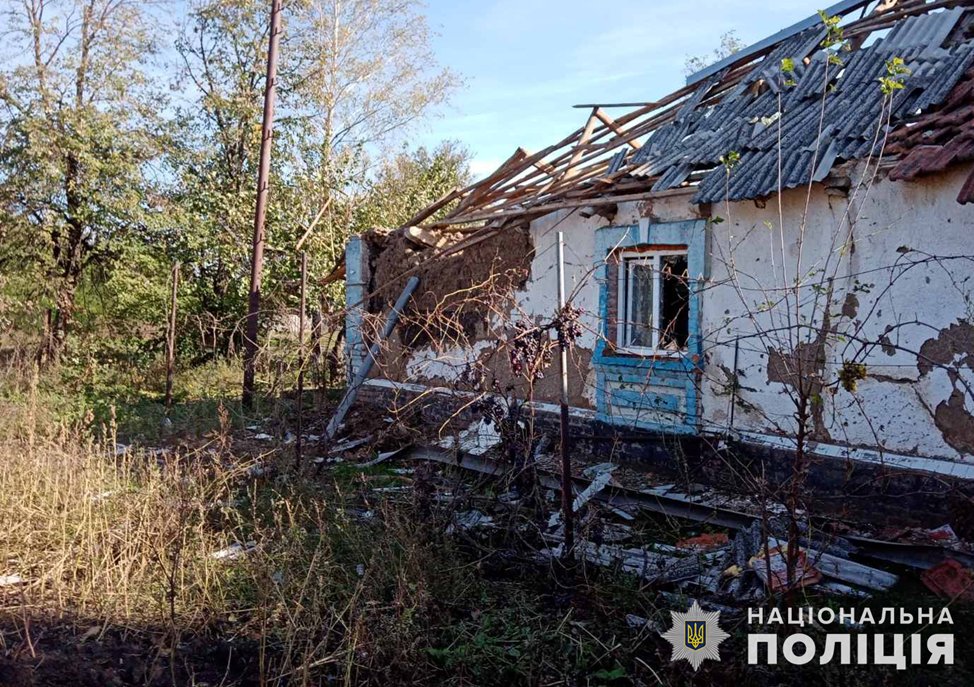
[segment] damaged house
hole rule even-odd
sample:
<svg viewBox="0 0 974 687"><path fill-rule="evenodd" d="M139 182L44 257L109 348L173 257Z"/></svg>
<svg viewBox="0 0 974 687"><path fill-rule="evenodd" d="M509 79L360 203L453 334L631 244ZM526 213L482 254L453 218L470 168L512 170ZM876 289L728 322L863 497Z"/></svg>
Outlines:
<svg viewBox="0 0 974 687"><path fill-rule="evenodd" d="M489 177L450 193L400 227L354 237L346 247L346 345L351 370L362 367L389 311L412 276L419 280L398 324L383 344L359 398L399 410L419 409L439 422L469 416L483 397L528 401L538 427L556 440L560 394L557 347L531 357L560 327L573 329L568 368L569 409L574 445L615 460L646 460L663 469L690 462L695 480L723 480L728 464L785 480L798 452L810 458L811 483L839 502L884 492L926 499L946 483L974 478L974 1L845 1L689 77L685 88L643 105L591 105L584 126L541 152L519 149ZM572 323L559 320L559 232L564 240L564 277Z"/></svg>

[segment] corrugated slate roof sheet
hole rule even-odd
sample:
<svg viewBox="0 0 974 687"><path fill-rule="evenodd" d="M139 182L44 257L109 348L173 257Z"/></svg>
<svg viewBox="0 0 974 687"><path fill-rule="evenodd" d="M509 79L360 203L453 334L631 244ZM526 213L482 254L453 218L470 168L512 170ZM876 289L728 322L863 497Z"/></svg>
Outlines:
<svg viewBox="0 0 974 687"><path fill-rule="evenodd" d="M818 47L822 32L810 30L782 44L754 68L746 85L762 80L778 88L749 89L714 106L709 117L686 117L689 124L674 122L666 126L680 131L678 136L664 136L658 146L653 143L666 127L650 135L651 163L630 170L633 177L659 177L652 190L661 191L684 185L693 170L714 168L701 182L694 201L700 203L755 198L824 178L835 162L862 158L881 150L886 124L906 121L916 112L939 105L974 58L974 41L944 49L940 46L964 14L962 7L945 11L912 17L899 23L887 36L843 58L843 65L831 64L825 52ZM887 75L887 62L894 56L902 58L910 72L902 77L903 88L888 100L880 88L879 79ZM783 75L780 61L788 56L798 65L808 60L803 71ZM729 172L720 162L720 157L732 149L740 153L740 160ZM778 172L778 143L782 148L780 178Z"/></svg>
<svg viewBox="0 0 974 687"><path fill-rule="evenodd" d="M879 154L904 156L892 178L908 178L942 170L949 164L974 159L974 0L926 3L914 0L881 6L866 1L841 3L848 51L840 52L838 65L821 43L827 32L824 23L802 22L775 44L764 40L737 58L731 57L675 93L614 118L595 104L586 125L561 141L532 155L521 149L490 176L466 188L455 191L409 220L409 225L441 226L481 223L492 226L569 207L636 199L646 194L696 185L695 204L756 198L824 179L837 163ZM903 87L885 95L879 80L889 75L892 58L900 58L907 70L894 76ZM962 202L974 202L974 178L961 193ZM435 222L429 218L452 202L455 206ZM731 151L737 153L734 165L722 164ZM783 60L793 62L795 70L784 74Z"/></svg>

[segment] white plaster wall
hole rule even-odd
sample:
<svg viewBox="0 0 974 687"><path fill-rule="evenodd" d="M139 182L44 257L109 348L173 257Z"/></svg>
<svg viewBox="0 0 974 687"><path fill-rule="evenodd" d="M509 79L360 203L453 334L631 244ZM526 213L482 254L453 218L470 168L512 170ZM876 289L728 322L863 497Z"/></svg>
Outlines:
<svg viewBox="0 0 974 687"><path fill-rule="evenodd" d="M838 365L858 347L835 339L851 333L866 341L878 342L888 325L899 326L891 337L896 350L875 348L865 360L869 374L854 393L823 394L821 420L829 443L926 457L973 461L973 457L950 446L932 418L938 404L946 400L954 386L947 372L937 369L921 377L915 355L923 343L960 319L970 319L974 294L974 261L914 265L891 284L891 266L921 257L920 251L943 256L974 255L974 206L961 206L954 200L971 166L958 166L947 174L915 182L889 182L883 172L871 186L855 189L851 209L848 198L828 195L821 186L787 191L762 207L751 201L712 206L709 212L725 221L710 226L708 276L702 300L702 329L705 339L704 373L700 392L703 421L707 429L727 428L730 422L727 372L734 368L734 340L738 340L739 397L746 405L735 410L734 429L757 434L787 434L794 431L794 406L785 384L767 379L768 345L788 352L788 335L767 334L777 327L791 330L796 316L784 317L782 305L762 313L762 303L777 300L799 273L834 276L832 315L827 377L833 379ZM549 319L557 310L557 231L565 232L566 288L583 314L580 348L590 352L595 347L599 325L599 288L594 275L596 230L608 223L602 217L582 218L578 211L560 211L531 223L531 237L535 250L530 279L516 297L517 305L509 317L497 318L490 324L498 339L512 318ZM690 193L620 205L612 226L636 224L645 216L656 222L691 220L708 210L689 205ZM415 351L406 365L414 382L426 377L449 378L489 346L483 342L471 351ZM801 294L802 313L814 327L821 327L821 309L807 306L813 292L806 288ZM840 315L845 294L854 291L859 303L854 317ZM585 400L595 403L595 370L585 379ZM847 244L848 218L854 218L851 234L854 250L840 249ZM960 364L958 375L974 384L972 371ZM856 289L855 279L874 285L868 292Z"/></svg>
<svg viewBox="0 0 974 687"><path fill-rule="evenodd" d="M469 364L476 362L480 355L494 346L492 341L481 340L474 343L470 346L453 346L444 350L427 347L420 348L411 355L406 364L407 379L414 380L418 379L431 380L452 380L462 374Z"/></svg>
<svg viewBox="0 0 974 687"><path fill-rule="evenodd" d="M755 336L796 320L784 318L780 307L761 314L762 302L777 299L799 272L811 282L822 283L821 275L834 276L831 326L836 330L826 354L832 380L839 365L861 348L851 338L878 342L889 325L897 328L889 335L896 350L875 347L865 360L869 376L853 394L843 390L823 394L822 421L830 442L932 457L973 459L949 445L932 417L937 406L949 397L953 386L947 372L938 368L921 377L916 356L924 342L961 319L970 319L970 298L974 293L974 263L960 260L916 264L905 271L895 266L923 260L926 254L941 256L974 255L974 208L955 203L956 194L971 168L961 167L943 176L912 183L892 183L881 176L868 190L855 193L850 214L855 220L851 233L853 250L842 250L849 227L843 218L849 207L848 199L827 195L820 186L813 189L805 216L806 190L792 190L770 200L764 209L749 201L713 209L714 214L725 216L726 221L712 227L710 287L703 301L703 329L708 339L703 397L704 421L718 427L728 426L730 405L723 369L733 369L733 339L740 337L738 367L742 398L754 410L735 410L734 429L773 433L793 431L795 407L784 384L767 380L767 346L787 349L787 336ZM841 315L843 298L852 291L859 302L855 317ZM802 316L812 318L811 289L801 291ZM855 279L873 286L866 292L856 289ZM821 326L822 308L817 308L813 325ZM970 378L971 370L960 365L959 377ZM848 341L836 340L845 333Z"/></svg>

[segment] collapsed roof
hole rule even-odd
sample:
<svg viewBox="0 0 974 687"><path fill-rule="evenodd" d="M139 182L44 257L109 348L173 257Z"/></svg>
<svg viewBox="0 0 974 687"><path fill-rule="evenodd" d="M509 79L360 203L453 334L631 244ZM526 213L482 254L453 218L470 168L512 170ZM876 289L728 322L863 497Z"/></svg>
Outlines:
<svg viewBox="0 0 974 687"><path fill-rule="evenodd" d="M642 104L615 118L607 114L612 105L593 105L585 125L554 145L532 155L520 148L490 176L465 188L454 190L409 220L405 226L467 231L534 218L562 208L608 205L671 190L694 187L693 203L759 198L826 178L837 163L882 155L901 154L913 165L899 170L901 179L941 170L948 164L974 159L974 129L970 119L974 95L974 0L845 0L826 12L840 19L840 33L816 17L794 26L690 77L687 86L653 103ZM958 198L959 202L974 202L974 174ZM894 80L897 86L882 88L882 78ZM887 139L896 146L886 150Z"/></svg>

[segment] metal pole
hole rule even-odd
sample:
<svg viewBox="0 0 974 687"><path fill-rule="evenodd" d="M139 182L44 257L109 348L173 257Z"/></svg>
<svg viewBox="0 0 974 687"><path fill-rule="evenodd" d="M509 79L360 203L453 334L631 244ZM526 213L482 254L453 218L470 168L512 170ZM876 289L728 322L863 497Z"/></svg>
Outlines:
<svg viewBox="0 0 974 687"><path fill-rule="evenodd" d="M565 560L572 561L574 554L574 516L572 508L573 497L569 439L569 412L567 343L564 336L564 327L560 326L558 332L560 355L560 436L562 496L562 517L564 525L564 547L563 552ZM557 241L559 318L563 317L566 305L564 265L564 243L563 232L557 232Z"/></svg>
<svg viewBox="0 0 974 687"><path fill-rule="evenodd" d="M299 340L298 363L297 394L297 427L296 450L296 465L300 466L302 459L303 438L303 421L302 417L303 411L304 374L305 358L304 345L307 275L307 253L302 250L301 255L300 309L299 318Z"/></svg>
<svg viewBox="0 0 974 687"><path fill-rule="evenodd" d="M175 348L177 304L179 273L179 261L173 263L171 275L171 293L166 342L166 376L165 397L164 401L167 415L172 403L174 380Z"/></svg>
<svg viewBox="0 0 974 687"><path fill-rule="evenodd" d="M269 190L269 178L276 90L276 78L281 22L282 0L272 0L270 31L264 101L262 132L252 250L252 265L245 332L244 378L242 400L244 407L248 408L252 406L255 388L255 362L258 346L257 341L259 325L260 291L261 287L265 238L265 221Z"/></svg>
<svg viewBox="0 0 974 687"><path fill-rule="evenodd" d="M402 312L419 283L419 277L413 276L408 281L403 291L387 317L383 330L378 338L372 345L367 356L355 374L343 398L326 428L322 441L326 444L334 439L345 417L354 403L360 388L364 382L381 352L381 348L385 341L391 334Z"/></svg>

